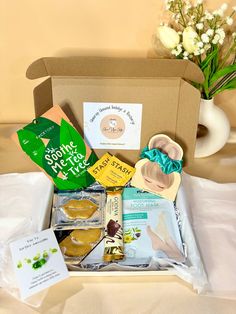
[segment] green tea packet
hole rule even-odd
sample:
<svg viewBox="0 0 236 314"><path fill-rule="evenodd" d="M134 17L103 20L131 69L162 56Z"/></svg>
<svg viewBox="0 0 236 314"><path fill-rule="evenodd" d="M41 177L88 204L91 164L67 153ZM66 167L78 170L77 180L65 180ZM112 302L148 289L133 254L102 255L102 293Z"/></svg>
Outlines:
<svg viewBox="0 0 236 314"><path fill-rule="evenodd" d="M52 108L40 117L36 118L32 122L16 132L13 136L13 139L19 143L22 149L46 174L54 183L57 188L61 190L72 190L86 187L90 185L96 180L88 173L87 169L95 163L98 158L86 143L82 137L72 125L68 118L59 106L53 106Z"/></svg>

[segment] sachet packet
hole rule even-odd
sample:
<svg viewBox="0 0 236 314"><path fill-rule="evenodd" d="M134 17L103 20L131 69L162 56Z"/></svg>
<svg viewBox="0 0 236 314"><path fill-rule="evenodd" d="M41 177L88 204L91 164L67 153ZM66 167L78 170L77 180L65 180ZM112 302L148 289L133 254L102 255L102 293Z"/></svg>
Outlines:
<svg viewBox="0 0 236 314"><path fill-rule="evenodd" d="M185 260L182 241L178 225L173 202L136 188L125 188L123 192L123 223L124 237L125 259L123 263L126 265L132 265L149 264L153 258L161 258L170 259L175 262L182 262Z"/></svg>
<svg viewBox="0 0 236 314"><path fill-rule="evenodd" d="M74 127L60 107L61 106L54 106L41 116L35 119L29 124L20 129L13 135L13 139L20 145L22 149L46 174L53 182L58 189L63 190L72 190L89 186L94 182L94 178L86 170L97 161L97 157Z"/></svg>

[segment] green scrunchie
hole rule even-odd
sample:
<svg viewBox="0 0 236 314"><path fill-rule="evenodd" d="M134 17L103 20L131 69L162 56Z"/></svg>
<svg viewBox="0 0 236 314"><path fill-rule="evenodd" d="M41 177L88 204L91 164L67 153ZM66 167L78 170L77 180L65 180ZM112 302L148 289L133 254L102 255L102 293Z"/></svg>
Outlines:
<svg viewBox="0 0 236 314"><path fill-rule="evenodd" d="M146 158L153 162L157 162L159 165L161 169L165 174L169 174L173 172L176 172L181 173L182 169L183 160L174 160L170 158L167 154L163 153L158 149L156 148L149 150L148 146L146 146L142 151L140 157L142 158Z"/></svg>

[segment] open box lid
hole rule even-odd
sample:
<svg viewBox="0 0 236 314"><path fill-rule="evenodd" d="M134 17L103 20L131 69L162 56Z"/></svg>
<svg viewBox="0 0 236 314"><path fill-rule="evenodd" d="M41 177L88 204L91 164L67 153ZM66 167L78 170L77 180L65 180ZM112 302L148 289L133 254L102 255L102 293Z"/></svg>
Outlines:
<svg viewBox="0 0 236 314"><path fill-rule="evenodd" d="M163 59L126 58L93 57L44 57L46 58L41 58L33 62L27 69L26 76L29 79L35 79L48 76L52 77L57 76L102 77L136 77L178 77L199 83L203 82L204 79L203 74L197 65L187 60Z"/></svg>
<svg viewBox="0 0 236 314"><path fill-rule="evenodd" d="M99 157L107 151L133 164L139 159L140 150L146 146L151 136L158 133L165 133L182 146L185 153L185 163L189 164L193 160L199 112L200 94L188 81L193 81L199 83L203 82L204 77L200 69L193 63L187 60L128 58L86 57L50 57L39 59L32 63L27 70L26 76L30 79L34 79L49 76L44 82L39 84L34 90L35 114L39 117L54 104L59 104L79 130L83 130L83 104L87 102L102 103L142 104L142 115L140 149L134 150L114 149L94 149Z"/></svg>

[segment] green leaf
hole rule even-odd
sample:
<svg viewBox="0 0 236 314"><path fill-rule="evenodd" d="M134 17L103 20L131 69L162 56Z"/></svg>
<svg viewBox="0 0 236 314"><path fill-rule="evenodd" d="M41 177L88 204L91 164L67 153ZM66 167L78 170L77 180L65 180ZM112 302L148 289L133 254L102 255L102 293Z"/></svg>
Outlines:
<svg viewBox="0 0 236 314"><path fill-rule="evenodd" d="M63 144L67 145L71 142L78 147L78 153L79 153L85 156L86 154L86 149L84 141L82 137L75 129L72 125L63 119L62 119L61 123L60 138L60 142L61 146Z"/></svg>
<svg viewBox="0 0 236 314"><path fill-rule="evenodd" d="M89 172L86 172L86 186L88 186L95 182L95 180L92 175L91 176Z"/></svg>
<svg viewBox="0 0 236 314"><path fill-rule="evenodd" d="M209 96L209 78L210 70L210 66L208 65L204 70L203 72L205 77L205 80L203 84L204 91L207 98L208 100Z"/></svg>
<svg viewBox="0 0 236 314"><path fill-rule="evenodd" d="M77 177L72 174L69 174L68 177L68 181L72 182L77 184L77 188L83 187L87 187L89 185L87 181L87 172L86 172L82 174Z"/></svg>
<svg viewBox="0 0 236 314"><path fill-rule="evenodd" d="M214 84L214 83L219 80L218 79L226 75L236 71L236 64L231 64L233 65L230 65L216 72L212 77L210 81L210 85Z"/></svg>
<svg viewBox="0 0 236 314"><path fill-rule="evenodd" d="M25 126L24 129L32 132L37 135L41 138L49 139L53 139L60 131L60 126L51 120L44 117L41 117L34 119L33 122Z"/></svg>
<svg viewBox="0 0 236 314"><path fill-rule="evenodd" d="M93 152L95 151L92 151L87 161L87 163L89 163L91 167L93 164L95 164L95 163L98 159L97 155Z"/></svg>
<svg viewBox="0 0 236 314"><path fill-rule="evenodd" d="M55 184L59 190L73 190L78 189L78 184L71 182L67 180L64 180L58 177L57 178L53 178L53 180Z"/></svg>
<svg viewBox="0 0 236 314"><path fill-rule="evenodd" d="M23 129L22 129L17 132L19 142L23 151L38 165L43 168L43 162L42 162L45 149L45 145L41 139L37 137L37 135L27 130Z"/></svg>
<svg viewBox="0 0 236 314"><path fill-rule="evenodd" d="M87 161L87 162L90 166L88 166L88 168L93 165L98 159L98 158L94 152L92 151ZM86 172L86 176L87 186L88 186L95 182L95 180L93 176L88 172Z"/></svg>
<svg viewBox="0 0 236 314"><path fill-rule="evenodd" d="M57 252L58 250L55 248L50 248L50 251L52 254Z"/></svg>
<svg viewBox="0 0 236 314"><path fill-rule="evenodd" d="M218 53L218 48L216 48L208 55L207 56L200 65L201 70L204 70L210 63L213 59L214 58L215 58Z"/></svg>
<svg viewBox="0 0 236 314"><path fill-rule="evenodd" d="M211 76L214 75L215 71L216 72L219 65L219 49L217 49L217 53L216 54L212 60L211 75Z"/></svg>
<svg viewBox="0 0 236 314"><path fill-rule="evenodd" d="M236 89L236 78L232 79L231 81L224 85L220 88L214 93L210 96L213 97L222 92L226 90L231 90Z"/></svg>

